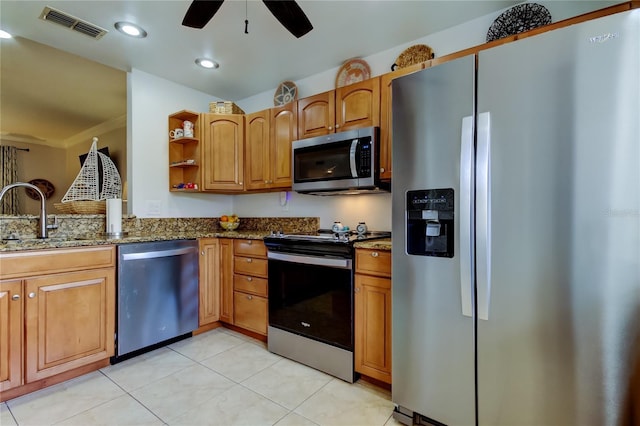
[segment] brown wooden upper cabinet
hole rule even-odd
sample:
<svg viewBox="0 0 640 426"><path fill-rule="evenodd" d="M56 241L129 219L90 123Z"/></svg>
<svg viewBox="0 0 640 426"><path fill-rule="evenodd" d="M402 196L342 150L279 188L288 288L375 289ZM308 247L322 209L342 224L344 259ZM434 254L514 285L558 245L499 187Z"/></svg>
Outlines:
<svg viewBox="0 0 640 426"><path fill-rule="evenodd" d="M358 128L380 125L380 78L376 77L360 82L298 100L298 139L303 139Z"/></svg>
<svg viewBox="0 0 640 426"><path fill-rule="evenodd" d="M291 168L291 142L297 138L297 118L296 102L279 107L269 109L246 115L245 162L245 190L250 191L257 191L286 190L291 188L292 177Z"/></svg>
<svg viewBox="0 0 640 426"><path fill-rule="evenodd" d="M245 116L241 114L222 114L204 113L202 117L202 140L201 144L202 158L202 186L204 191L228 192L240 192L244 190L244 122Z"/></svg>

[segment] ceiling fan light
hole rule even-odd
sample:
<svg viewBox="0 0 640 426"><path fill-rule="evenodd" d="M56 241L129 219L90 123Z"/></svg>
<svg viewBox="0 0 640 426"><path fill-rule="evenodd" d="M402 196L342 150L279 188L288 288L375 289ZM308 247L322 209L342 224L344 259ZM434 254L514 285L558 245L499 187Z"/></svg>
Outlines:
<svg viewBox="0 0 640 426"><path fill-rule="evenodd" d="M144 38L147 36L147 32L141 27L135 24L127 22L121 21L114 24L115 28L119 31L129 36L139 38Z"/></svg>
<svg viewBox="0 0 640 426"><path fill-rule="evenodd" d="M206 58L197 58L195 62L196 62L196 64L204 68L211 69L215 69L219 68L219 64L216 62L210 59Z"/></svg>

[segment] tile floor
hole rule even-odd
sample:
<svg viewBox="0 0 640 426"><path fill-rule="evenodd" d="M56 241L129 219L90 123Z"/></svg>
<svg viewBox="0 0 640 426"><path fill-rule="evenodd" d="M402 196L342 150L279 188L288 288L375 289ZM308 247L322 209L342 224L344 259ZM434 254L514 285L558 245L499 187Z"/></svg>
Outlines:
<svg viewBox="0 0 640 426"><path fill-rule="evenodd" d="M86 375L0 404L0 425L172 425L272 425L285 426L299 425L400 426L391 416L393 408L389 392L362 381L350 384L267 351L265 344L225 328L219 328Z"/></svg>

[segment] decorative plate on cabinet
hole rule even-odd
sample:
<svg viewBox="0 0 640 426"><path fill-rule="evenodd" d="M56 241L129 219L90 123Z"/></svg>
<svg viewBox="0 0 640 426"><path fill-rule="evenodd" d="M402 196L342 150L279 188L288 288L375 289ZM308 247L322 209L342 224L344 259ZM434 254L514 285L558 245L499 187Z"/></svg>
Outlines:
<svg viewBox="0 0 640 426"><path fill-rule="evenodd" d="M44 195L47 200L52 196L55 191L55 186L49 181L45 179L33 179L27 183L34 185L40 189ZM40 198L36 191L30 188L25 188L28 197L35 200L40 200Z"/></svg>
<svg viewBox="0 0 640 426"><path fill-rule="evenodd" d="M281 106L296 100L298 95L297 91L297 87L294 82L290 81L283 81L278 87L274 95L274 106Z"/></svg>
<svg viewBox="0 0 640 426"><path fill-rule="evenodd" d="M544 6L536 3L525 3L515 6L504 12L495 19L489 29L485 40L488 42L531 30L544 25L550 24L552 20L550 13Z"/></svg>
<svg viewBox="0 0 640 426"><path fill-rule="evenodd" d="M341 87L362 81L370 78L371 74L369 65L363 59L352 59L343 64L338 73L336 79L336 88Z"/></svg>

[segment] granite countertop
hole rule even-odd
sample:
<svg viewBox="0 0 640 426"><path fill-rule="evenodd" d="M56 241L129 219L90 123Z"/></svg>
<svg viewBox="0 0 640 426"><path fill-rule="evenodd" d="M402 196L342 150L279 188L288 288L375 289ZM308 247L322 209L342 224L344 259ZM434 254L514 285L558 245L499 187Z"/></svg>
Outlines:
<svg viewBox="0 0 640 426"><path fill-rule="evenodd" d="M361 248L377 250L384 251L391 251L392 242L391 244L391 238L386 238L384 239L367 241L357 242L353 243L355 248Z"/></svg>
<svg viewBox="0 0 640 426"><path fill-rule="evenodd" d="M64 248L116 244L119 244L187 239L210 238L258 239L261 239L270 234L270 231L241 231L200 232L164 233L160 235L158 234L132 233L117 238L106 236L81 236L65 237L55 236L45 239L41 239L33 238L4 241L0 242L0 252L9 252L27 250L39 250L55 248Z"/></svg>

